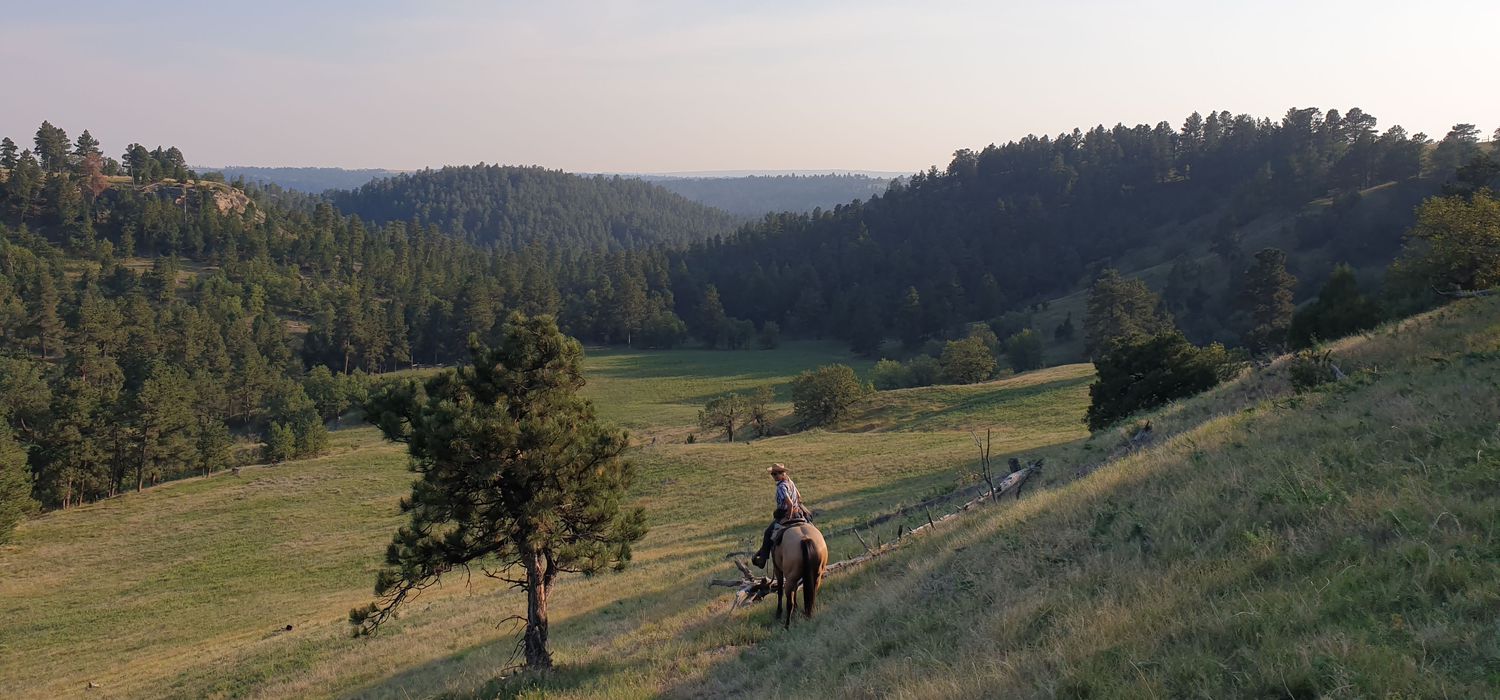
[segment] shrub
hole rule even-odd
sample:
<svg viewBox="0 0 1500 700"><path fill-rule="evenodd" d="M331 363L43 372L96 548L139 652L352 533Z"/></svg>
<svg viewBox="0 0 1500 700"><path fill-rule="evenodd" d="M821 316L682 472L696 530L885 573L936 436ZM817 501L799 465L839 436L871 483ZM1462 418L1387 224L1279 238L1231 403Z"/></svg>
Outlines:
<svg viewBox="0 0 1500 700"><path fill-rule="evenodd" d="M689 334L687 326L677 314L668 309L661 309L650 315L643 323L640 335L641 339L645 346L649 348L672 349L687 341Z"/></svg>
<svg viewBox="0 0 1500 700"><path fill-rule="evenodd" d="M908 374L905 366L899 361L887 359L883 359L875 364L870 375L873 386L878 390L887 390L903 388L907 386Z"/></svg>
<svg viewBox="0 0 1500 700"><path fill-rule="evenodd" d="M1287 366L1288 377L1293 388L1298 394L1338 380L1340 372L1335 368L1330 351L1303 350L1295 354Z"/></svg>
<svg viewBox="0 0 1500 700"><path fill-rule="evenodd" d="M1085 416L1090 430L1102 429L1131 414L1205 391L1235 374L1243 363L1217 343L1204 348L1195 347L1177 330L1113 342L1096 361L1098 378L1090 387L1091 404Z"/></svg>
<svg viewBox="0 0 1500 700"><path fill-rule="evenodd" d="M940 360L943 376L952 383L968 384L987 380L993 373L997 363L981 338L972 336L966 339L947 342Z"/></svg>
<svg viewBox="0 0 1500 700"><path fill-rule="evenodd" d="M839 363L804 372L793 380L791 387L795 415L805 427L829 424L841 418L855 402L864 396L866 389L850 367Z"/></svg>
<svg viewBox="0 0 1500 700"><path fill-rule="evenodd" d="M907 386L914 387L930 386L938 383L942 375L941 365L937 358L930 355L924 354L913 358L905 363Z"/></svg>

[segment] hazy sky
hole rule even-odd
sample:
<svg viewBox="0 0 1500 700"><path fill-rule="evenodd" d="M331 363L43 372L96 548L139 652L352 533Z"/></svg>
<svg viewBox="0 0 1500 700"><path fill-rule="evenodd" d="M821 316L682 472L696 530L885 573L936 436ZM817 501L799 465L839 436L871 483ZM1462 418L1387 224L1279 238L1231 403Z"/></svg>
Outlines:
<svg viewBox="0 0 1500 700"><path fill-rule="evenodd" d="M306 165L407 168L484 161L590 171L831 168L909 171L946 162L955 149L1099 124L1180 121L1196 108L1279 116L1290 106L1361 107L1381 120L1440 137L1456 120L1477 123L1487 135L1500 123L1500 2L1160 2L923 2L766 0L750 3L627 0L590 2L21 2L2 0L0 15L0 133L27 142L44 117L75 135L86 127L116 156L129 141L179 145L195 165Z"/></svg>

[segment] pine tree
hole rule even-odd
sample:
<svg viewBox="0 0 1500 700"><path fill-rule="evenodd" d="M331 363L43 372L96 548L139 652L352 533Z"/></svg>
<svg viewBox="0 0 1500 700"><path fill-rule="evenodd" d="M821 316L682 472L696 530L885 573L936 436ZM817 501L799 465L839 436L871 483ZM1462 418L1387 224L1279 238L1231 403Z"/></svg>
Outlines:
<svg viewBox="0 0 1500 700"><path fill-rule="evenodd" d="M100 142L91 135L89 131L85 129L76 139L73 155L81 160L91 155L97 156L102 154L99 148Z"/></svg>
<svg viewBox="0 0 1500 700"><path fill-rule="evenodd" d="M916 348L926 335L926 319L917 289L913 286L909 286L904 293L901 301L896 311L896 330L905 346L909 349Z"/></svg>
<svg viewBox="0 0 1500 700"><path fill-rule="evenodd" d="M1338 265L1319 292L1317 300L1294 314L1288 330L1288 342L1294 348L1306 348L1317 342L1332 340L1373 327L1380 322L1381 313L1378 305L1360 292L1354 270L1347 265Z"/></svg>
<svg viewBox="0 0 1500 700"><path fill-rule="evenodd" d="M721 302L719 292L716 286L710 284L704 289L702 300L697 309L695 334L701 339L707 348L715 348L727 341L726 334L727 317Z"/></svg>
<svg viewBox="0 0 1500 700"><path fill-rule="evenodd" d="M18 153L18 147L12 139L8 137L0 138L0 168L5 169L8 173L14 170L19 162Z"/></svg>
<svg viewBox="0 0 1500 700"><path fill-rule="evenodd" d="M1286 254L1278 248L1266 248L1256 254L1254 265L1247 271L1241 293L1241 303L1249 312L1252 325L1246 336L1248 347L1257 352L1269 352L1284 347L1294 310L1293 291L1297 281L1286 269Z"/></svg>
<svg viewBox="0 0 1500 700"><path fill-rule="evenodd" d="M1140 279L1125 278L1112 268L1103 271L1089 289L1086 316L1084 321L1086 348L1091 357L1096 357L1112 343L1128 339L1154 335L1171 328L1171 320L1159 310L1160 301Z"/></svg>
<svg viewBox="0 0 1500 700"><path fill-rule="evenodd" d="M48 173L55 173L66 169L68 164L69 142L67 135L63 130L54 126L49 121L44 121L36 133L34 141L36 157L39 159L41 167Z"/></svg>
<svg viewBox="0 0 1500 700"><path fill-rule="evenodd" d="M40 357L44 360L49 358L52 350L60 345L64 326L59 314L60 295L50 273L41 270L36 281L36 286L28 312L28 326L32 337L36 339Z"/></svg>
<svg viewBox="0 0 1500 700"><path fill-rule="evenodd" d="M134 417L138 427L140 451L135 470L136 490L140 491L148 479L154 484L166 476L188 472L198 465L197 437L192 433L198 423L191 410L194 402L193 389L182 369L159 363L152 367L135 398Z"/></svg>
<svg viewBox="0 0 1500 700"><path fill-rule="evenodd" d="M591 404L577 395L584 382L581 370L582 349L578 342L561 334L551 317L526 317L516 312L504 325L500 345L492 349L471 340L472 365L445 372L419 385L415 380L389 384L370 400L371 418L389 439L407 444L420 477L403 507L412 520L396 534L376 583L378 602L351 612L350 620L362 633L372 630L416 592L436 582L444 572L480 559L500 562L497 574L527 594L527 609L523 646L528 667L550 668L548 601L556 578L562 572L594 573L629 561L632 544L645 535L644 511L621 506L635 470L622 456L628 436L598 423Z"/></svg>
<svg viewBox="0 0 1500 700"><path fill-rule="evenodd" d="M9 426L0 419L0 545L8 542L18 523L35 510L37 505L32 498L32 479L26 452L16 441Z"/></svg>

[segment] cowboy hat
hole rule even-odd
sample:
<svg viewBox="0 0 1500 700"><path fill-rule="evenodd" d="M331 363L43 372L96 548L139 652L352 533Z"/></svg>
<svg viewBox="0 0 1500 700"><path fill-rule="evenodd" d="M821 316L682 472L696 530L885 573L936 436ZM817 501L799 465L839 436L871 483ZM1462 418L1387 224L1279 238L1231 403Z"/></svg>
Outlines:
<svg viewBox="0 0 1500 700"><path fill-rule="evenodd" d="M781 463L776 463L768 468L768 472L773 475L788 473L787 467Z"/></svg>

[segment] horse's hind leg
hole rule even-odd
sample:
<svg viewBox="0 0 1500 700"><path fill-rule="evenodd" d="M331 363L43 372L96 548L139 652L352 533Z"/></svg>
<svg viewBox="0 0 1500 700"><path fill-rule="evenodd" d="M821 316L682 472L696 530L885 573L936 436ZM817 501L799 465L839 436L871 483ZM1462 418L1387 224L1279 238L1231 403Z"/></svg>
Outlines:
<svg viewBox="0 0 1500 700"><path fill-rule="evenodd" d="M784 578L778 573L776 581L777 593L777 620L781 617L782 613L784 590Z"/></svg>

